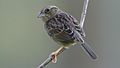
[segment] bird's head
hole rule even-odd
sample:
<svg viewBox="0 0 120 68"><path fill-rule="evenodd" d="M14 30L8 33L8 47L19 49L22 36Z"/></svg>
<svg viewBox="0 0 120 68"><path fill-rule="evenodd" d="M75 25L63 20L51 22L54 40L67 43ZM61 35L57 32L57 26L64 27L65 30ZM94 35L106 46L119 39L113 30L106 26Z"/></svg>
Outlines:
<svg viewBox="0 0 120 68"><path fill-rule="evenodd" d="M58 13L60 10L58 7L54 6L48 6L44 8L39 12L39 13L37 17L40 18L45 22L47 21Z"/></svg>

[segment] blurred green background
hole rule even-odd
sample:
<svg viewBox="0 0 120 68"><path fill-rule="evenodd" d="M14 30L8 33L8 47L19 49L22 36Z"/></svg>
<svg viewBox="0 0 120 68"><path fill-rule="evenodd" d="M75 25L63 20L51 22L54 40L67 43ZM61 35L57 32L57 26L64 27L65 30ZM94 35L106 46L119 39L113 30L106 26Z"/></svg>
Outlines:
<svg viewBox="0 0 120 68"><path fill-rule="evenodd" d="M51 40L45 31L43 25L44 24L40 19L39 21L36 17L39 11L44 7L48 5L55 5L62 9L63 10L71 14L79 20L82 8L83 2L83 0L0 0L0 68L35 68L48 57L49 54L54 51L59 47L53 40ZM79 46L76 46L69 49L60 55L56 64L51 64L51 63L45 68L119 68L120 66L120 15L120 8L119 10L120 4L120 0L90 0L88 11L84 27L90 44L99 56L99 60L95 62L92 62L84 53Z"/></svg>

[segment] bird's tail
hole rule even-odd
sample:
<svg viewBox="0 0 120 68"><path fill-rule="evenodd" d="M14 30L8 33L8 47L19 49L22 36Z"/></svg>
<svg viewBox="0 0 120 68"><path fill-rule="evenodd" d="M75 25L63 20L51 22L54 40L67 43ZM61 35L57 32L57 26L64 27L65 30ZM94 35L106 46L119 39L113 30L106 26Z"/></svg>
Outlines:
<svg viewBox="0 0 120 68"><path fill-rule="evenodd" d="M85 51L92 60L97 60L98 58L98 57L95 52L94 52L90 46L86 41L84 37L82 37L82 35L76 31L75 34L75 36L79 44L81 44L82 49Z"/></svg>
<svg viewBox="0 0 120 68"><path fill-rule="evenodd" d="M92 60L97 60L98 56L96 54L89 45L89 43L88 45L85 41L83 44L81 44L82 49L85 51Z"/></svg>

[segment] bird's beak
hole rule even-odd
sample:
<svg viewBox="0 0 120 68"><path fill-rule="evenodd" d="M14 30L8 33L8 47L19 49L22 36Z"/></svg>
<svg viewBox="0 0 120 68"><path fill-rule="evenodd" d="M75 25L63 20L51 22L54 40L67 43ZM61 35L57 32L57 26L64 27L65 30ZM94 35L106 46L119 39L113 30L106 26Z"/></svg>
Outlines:
<svg viewBox="0 0 120 68"><path fill-rule="evenodd" d="M40 18L44 16L44 14L42 13L38 13L37 19L38 18Z"/></svg>

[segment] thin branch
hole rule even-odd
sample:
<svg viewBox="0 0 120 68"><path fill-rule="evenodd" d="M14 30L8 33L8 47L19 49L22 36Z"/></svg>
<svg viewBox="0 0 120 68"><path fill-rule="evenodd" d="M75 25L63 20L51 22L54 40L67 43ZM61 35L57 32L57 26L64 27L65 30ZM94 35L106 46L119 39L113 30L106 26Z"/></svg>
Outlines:
<svg viewBox="0 0 120 68"><path fill-rule="evenodd" d="M83 28L84 22L86 17L87 9L89 1L90 0L84 0L83 9L81 16L80 23L80 27Z"/></svg>
<svg viewBox="0 0 120 68"><path fill-rule="evenodd" d="M49 63L52 61L52 57L50 55L44 62L37 67L38 68L43 68Z"/></svg>
<svg viewBox="0 0 120 68"><path fill-rule="evenodd" d="M43 68L52 61L53 58L51 54L50 54L48 58L41 64L36 68ZM58 55L62 53L62 52L66 50L66 48L63 48L58 54Z"/></svg>

